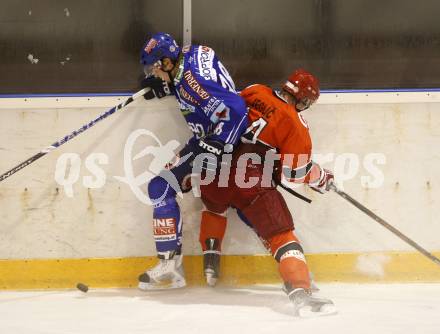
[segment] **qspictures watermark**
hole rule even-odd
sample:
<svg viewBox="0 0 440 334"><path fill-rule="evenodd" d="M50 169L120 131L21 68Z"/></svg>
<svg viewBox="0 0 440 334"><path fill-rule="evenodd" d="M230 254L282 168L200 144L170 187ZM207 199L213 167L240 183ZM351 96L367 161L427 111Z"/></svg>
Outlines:
<svg viewBox="0 0 440 334"><path fill-rule="evenodd" d="M123 166L124 176L110 176L129 187L132 192L140 202L150 205L160 202L166 195L166 190L160 198L151 200L142 187L150 182L154 177L159 176L165 179L178 195L182 196L181 186L171 170L175 166L185 163L191 158L193 167L192 178L195 178L192 190L195 197L200 197L200 191L199 186L208 184L216 179L216 173L219 173L218 187L228 186L230 175L230 162L233 154L224 154L220 164L214 154L203 154L195 157L190 153L184 156L178 156L178 148L182 146L178 141L172 140L163 145L157 136L151 131L144 129L137 129L129 135L124 145ZM343 189L343 183L358 178L361 187L368 188L380 188L384 183L385 177L380 167L386 164L386 156L382 153L373 152L361 156L354 153L325 153L314 153L311 160L333 171L335 175L335 181L340 189ZM105 153L100 152L90 154L82 160L78 153L63 153L57 160L55 171L55 180L64 190L67 197L74 197L74 185L81 183L85 188L96 189L103 188L109 178L104 167L110 164L109 156ZM270 187L276 161L281 159L280 155L269 151L264 159L256 153L247 153L240 156L237 162L238 167L233 180L239 188L251 188L261 180L246 176L246 166L264 164L261 185ZM133 162L147 157L151 156L150 162L139 176L134 174ZM303 161L310 160L308 156L285 155L282 163L295 162L296 166L301 166ZM148 145L137 153L133 152L137 140L144 135L155 144ZM219 166L216 170L205 170L201 179L200 174L204 161ZM302 186L302 184L291 182L287 183L293 188ZM88 174L80 178L84 168Z"/></svg>

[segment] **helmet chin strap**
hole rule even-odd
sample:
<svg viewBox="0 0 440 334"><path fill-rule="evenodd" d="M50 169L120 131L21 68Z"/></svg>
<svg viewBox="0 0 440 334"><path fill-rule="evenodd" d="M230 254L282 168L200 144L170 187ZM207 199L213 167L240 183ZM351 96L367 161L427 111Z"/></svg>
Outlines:
<svg viewBox="0 0 440 334"><path fill-rule="evenodd" d="M295 104L295 108L298 113L299 113L305 110L307 108L303 109L300 109L298 106L298 104L302 103L295 97L294 96Z"/></svg>
<svg viewBox="0 0 440 334"><path fill-rule="evenodd" d="M292 104L295 108L295 110L299 113L304 110L299 110L299 108L297 106L300 102L292 93L286 90L282 90L281 92L281 96L283 100L287 103Z"/></svg>
<svg viewBox="0 0 440 334"><path fill-rule="evenodd" d="M294 96L295 100L295 107L297 111L297 112L301 112L306 110L310 108L310 106L314 103L309 101L311 100L307 99L307 100L309 103L302 101L304 100L299 100L295 97ZM300 110L297 105L299 104L302 104L303 107L304 105L303 109Z"/></svg>

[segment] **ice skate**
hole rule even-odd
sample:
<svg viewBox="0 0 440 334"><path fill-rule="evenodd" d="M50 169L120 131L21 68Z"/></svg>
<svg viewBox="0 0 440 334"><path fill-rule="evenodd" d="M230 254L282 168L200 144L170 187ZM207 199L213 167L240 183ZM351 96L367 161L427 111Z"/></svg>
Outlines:
<svg viewBox="0 0 440 334"><path fill-rule="evenodd" d="M181 288L186 286L182 261L183 257L182 255L176 255L171 259L160 259L160 262L154 267L148 270L144 273L140 275L138 279L139 281L138 288L142 290L161 290L170 289Z"/></svg>
<svg viewBox="0 0 440 334"><path fill-rule="evenodd" d="M292 289L288 294L288 296L293 305L294 309L294 315L304 318L316 317L336 314L337 310L331 300L323 298L319 298L314 296L309 292L302 288Z"/></svg>
<svg viewBox="0 0 440 334"><path fill-rule="evenodd" d="M206 240L207 249L204 253L203 257L204 263L204 273L206 281L209 286L214 287L216 284L219 277L220 267L220 252L218 249L218 239L211 238Z"/></svg>

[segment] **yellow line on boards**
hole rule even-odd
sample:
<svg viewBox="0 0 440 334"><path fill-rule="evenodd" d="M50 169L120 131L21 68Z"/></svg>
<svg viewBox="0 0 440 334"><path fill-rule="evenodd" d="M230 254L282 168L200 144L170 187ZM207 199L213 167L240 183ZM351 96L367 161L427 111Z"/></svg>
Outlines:
<svg viewBox="0 0 440 334"><path fill-rule="evenodd" d="M17 289L55 289L74 288L79 281L96 288L113 287L136 287L138 275L155 264L158 259L151 257L71 259L40 259L18 260L0 260L0 290ZM361 283L402 282L440 282L440 266L433 263L418 253L404 252L384 252L380 253L349 253L327 254L310 254L306 256L307 261L316 281L321 282L357 282ZM229 285L241 285L281 283L277 269L277 264L271 256L265 255L223 255L221 261L221 275L220 284ZM202 266L203 260L202 256L184 256L184 263L186 278L189 285L204 285Z"/></svg>

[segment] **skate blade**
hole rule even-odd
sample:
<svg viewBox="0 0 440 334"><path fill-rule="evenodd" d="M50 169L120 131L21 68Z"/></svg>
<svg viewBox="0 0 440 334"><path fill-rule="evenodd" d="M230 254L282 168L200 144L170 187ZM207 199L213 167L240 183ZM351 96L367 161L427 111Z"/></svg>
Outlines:
<svg viewBox="0 0 440 334"><path fill-rule="evenodd" d="M314 318L318 317L336 315L338 312L336 308L333 304L329 304L327 305L323 305L319 310L315 311L312 306L308 305L301 308L297 311L297 315L301 318Z"/></svg>
<svg viewBox="0 0 440 334"><path fill-rule="evenodd" d="M151 283L139 282L138 287L140 290L145 291L151 291L156 290L154 291L164 290L168 290L182 288L186 286L186 281L184 280L178 280L180 281L165 282L155 283Z"/></svg>

